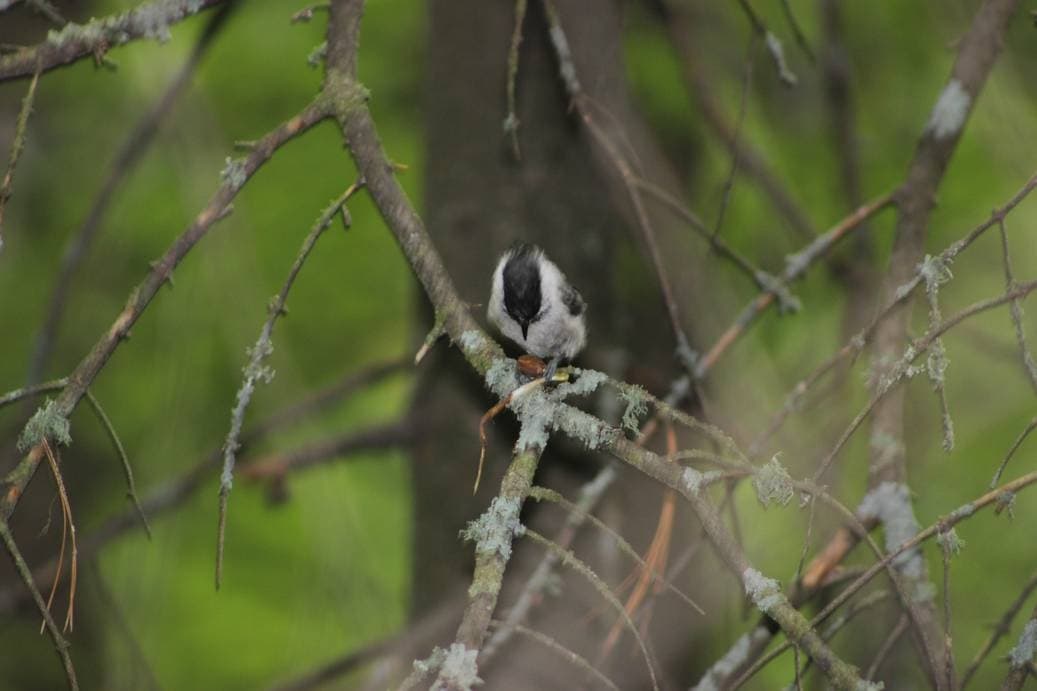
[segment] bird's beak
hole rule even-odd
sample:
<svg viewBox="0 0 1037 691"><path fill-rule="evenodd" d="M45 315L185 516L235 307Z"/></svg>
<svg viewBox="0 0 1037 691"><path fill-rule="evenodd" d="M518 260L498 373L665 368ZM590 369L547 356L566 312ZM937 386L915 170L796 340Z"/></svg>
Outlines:
<svg viewBox="0 0 1037 691"><path fill-rule="evenodd" d="M529 325L529 322L523 321L520 323L523 339L525 340L527 337Z"/></svg>

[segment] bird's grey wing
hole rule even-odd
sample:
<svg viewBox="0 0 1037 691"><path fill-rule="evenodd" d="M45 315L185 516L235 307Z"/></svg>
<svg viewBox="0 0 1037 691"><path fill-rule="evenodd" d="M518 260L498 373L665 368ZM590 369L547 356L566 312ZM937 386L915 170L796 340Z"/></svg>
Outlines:
<svg viewBox="0 0 1037 691"><path fill-rule="evenodd" d="M568 283L562 291L562 299L569 312L573 316L578 316L583 313L586 305L580 293Z"/></svg>

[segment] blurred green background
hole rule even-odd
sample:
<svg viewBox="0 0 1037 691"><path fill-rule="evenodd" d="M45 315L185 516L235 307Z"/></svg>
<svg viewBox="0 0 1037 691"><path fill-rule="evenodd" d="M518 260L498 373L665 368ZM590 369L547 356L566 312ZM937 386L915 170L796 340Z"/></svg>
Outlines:
<svg viewBox="0 0 1037 691"><path fill-rule="evenodd" d="M134 531L104 549L96 565L103 579L83 577L73 652L86 688L147 689L151 674L168 689L255 689L297 675L355 647L398 631L406 620L410 574L410 483L405 456L381 452L291 475L288 501L273 506L260 486L238 481L231 498L223 590L213 590L217 484L214 476L184 507L153 521L153 541ZM223 440L246 356L305 234L322 208L356 178L337 129L326 123L283 148L242 191L228 217L188 256L92 387L122 435L143 494L190 467ZM306 59L323 40L324 17L289 25L295 4L248 1L232 15L138 167L119 190L94 247L78 273L46 378L67 374L108 326L148 267L205 204L236 141L255 139L309 102L322 76ZM0 391L20 387L66 241L85 215L125 135L177 71L207 19L198 16L175 27L169 43L139 42L110 51L116 71L85 60L43 76L6 215L0 266ZM348 372L412 353L416 293L406 264L366 196L349 202L354 226L346 233L337 223L322 237L289 298L290 315L274 329L273 382L259 388L246 420L255 421ZM909 469L922 525L980 494L1012 441L1034 414L1034 394L1022 373L1006 309L975 318L948 336L948 394L959 443L950 455L941 451L937 402L923 378L910 384ZM978 3L955 1L874 6L845 3L847 49L851 55L861 148L860 171L866 198L889 191L901 180L913 147L948 74L955 45ZM1034 28L1017 16L1001 63L988 83L940 191L927 247L936 252L983 220L1037 170ZM800 86L785 90L763 52L756 51L743 136L761 149L821 229L846 215L817 69L796 48L777 8L757 5L783 38ZM818 268L796 289L806 308L795 316L768 315L732 351L714 375L718 403L752 439L791 386L843 342L844 295L828 272ZM360 70L386 150L408 169L399 179L420 206L423 163L423 97L424 7L408 0L371 0L363 21ZM650 13L630 3L625 50L636 101L688 174L688 204L712 220L719 204L731 154L708 130L684 88L677 59ZM967 662L1037 564L1033 548L1034 501L1022 495L1013 520L984 513L958 528L968 545L953 569L954 639L959 666ZM66 475L81 536L126 506L119 464L92 414L82 406L72 418L73 445L64 452ZM777 441L793 474L804 476L866 398L863 361L838 390L839 406L813 396ZM799 245L755 185L740 177L723 227L726 240L772 271ZM275 434L252 453L283 449L397 416L407 403L410 375L391 378L291 432ZM0 617L0 689L56 688L63 681L48 639L36 635L36 615ZM748 27L734 5L710 13L713 30L701 35L713 87L732 122L737 116ZM803 538L804 511L772 509L746 533L747 551L761 571L790 579ZM998 238L992 231L953 265L954 279L940 291L945 314L1004 290ZM15 521L26 552L39 560L55 553L59 536L50 480L41 473ZM704 661L719 655L746 627L733 586L726 600L707 604L719 624L694 647ZM1014 267L1020 280L1033 278L1037 202L1030 200L1008 218ZM862 432L843 454L835 493L852 506L865 484L866 438ZM47 23L20 6L0 17L0 42L33 43L43 39ZM0 143L6 153L27 80L0 84ZM25 408L0 410L4 462L10 464ZM895 215L887 211L872 224L877 266L884 267ZM715 289L734 305L753 296L752 287L732 272ZM60 7L78 19L125 9L127 2L91 2ZM819 35L815 2L791 2L810 39ZM990 688L1003 676L1004 664L990 660L973 688ZM1032 468L1033 453L1025 445L1009 468L1009 478ZM789 681L789 663L781 662L755 688ZM738 492L744 516L760 515L748 486ZM931 572L939 580L939 553L930 547Z"/></svg>

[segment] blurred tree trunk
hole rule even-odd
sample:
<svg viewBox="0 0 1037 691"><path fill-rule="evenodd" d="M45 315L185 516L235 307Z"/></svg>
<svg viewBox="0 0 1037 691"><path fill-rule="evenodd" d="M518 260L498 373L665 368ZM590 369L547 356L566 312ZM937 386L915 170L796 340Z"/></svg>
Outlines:
<svg viewBox="0 0 1037 691"><path fill-rule="evenodd" d="M561 82L541 3L530 1L524 23L516 87L521 157L516 160L504 130L508 51L515 18L515 3L472 0L434 0L429 3L426 124L428 157L424 207L427 225L460 292L478 315L484 314L492 269L499 253L518 238L540 244L583 293L589 305L590 346L579 361L642 382L658 393L674 375L674 340L649 262L623 262L623 275L617 275L617 257L646 255L619 179L574 117ZM490 449L479 496L470 496L479 450L477 426L480 415L493 403L456 351L441 345L421 364L413 411L419 431L413 450L414 512L413 614L419 616L471 578L471 546L462 544L457 532L486 508L499 480L515 431L507 413L494 422L490 434L496 445ZM602 122L615 136L617 127L635 150L648 178L679 194L679 185L630 102L624 67L620 2L569 0L558 3L583 88L602 113ZM608 512L621 520L623 535L639 549L647 547L659 512L661 490L631 474L622 474ZM686 314L694 291L687 287L699 279L693 255L684 246L690 234L683 230L660 239L662 245L681 248L671 269ZM539 471L552 473L549 484L569 495L599 462L582 463L582 473L556 474L566 446L554 440ZM569 613L577 618L601 607L601 600L581 597L584 609ZM586 654L593 659L605 635L586 635ZM508 570L512 587L531 561L519 553L517 568ZM426 328L433 320L423 298L419 322ZM687 635L665 637L684 652ZM525 681L546 673L525 665ZM652 628L674 616L657 611ZM612 656L625 660L630 651L622 644ZM612 618L600 616L596 622L607 630ZM630 571L626 563L618 573L618 581ZM667 651L656 649L664 665ZM541 553L530 549L534 561Z"/></svg>

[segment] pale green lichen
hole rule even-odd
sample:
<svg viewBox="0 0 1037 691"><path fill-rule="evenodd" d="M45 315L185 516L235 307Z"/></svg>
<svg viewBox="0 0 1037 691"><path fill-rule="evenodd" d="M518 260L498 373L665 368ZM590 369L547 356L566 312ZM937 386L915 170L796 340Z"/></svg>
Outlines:
<svg viewBox="0 0 1037 691"><path fill-rule="evenodd" d="M855 686L854 691L883 691L885 688L884 682L874 682L866 680L859 680Z"/></svg>
<svg viewBox="0 0 1037 691"><path fill-rule="evenodd" d="M721 472L716 470L703 473L691 467L686 467L682 474L681 480L688 493L692 495L698 495L702 488L708 486L722 476Z"/></svg>
<svg viewBox="0 0 1037 691"><path fill-rule="evenodd" d="M99 50L107 46L124 44L136 36L163 42L170 40L170 25L202 9L203 3L199 0L157 0L119 14L99 19L92 19L84 24L69 22L59 29L48 32L47 43L57 48L62 48L71 44Z"/></svg>
<svg viewBox="0 0 1037 691"><path fill-rule="evenodd" d="M884 482L864 496L856 512L862 521L877 520L881 522L885 530L885 543L887 551L894 551L917 534L919 527L911 505L909 488L903 484L891 482ZM906 576L913 579L920 579L924 574L924 562L917 546L898 555L893 562L894 566Z"/></svg>
<svg viewBox="0 0 1037 691"><path fill-rule="evenodd" d="M938 255L934 256L927 254L923 260L917 267L918 273L926 285L927 292L934 294L938 291L939 286L943 285L953 278L953 274L950 270L950 261L945 259Z"/></svg>
<svg viewBox="0 0 1037 691"><path fill-rule="evenodd" d="M337 69L327 69L325 80L324 97L336 118L342 121L356 109L363 106L370 99L370 92L358 81L351 75Z"/></svg>
<svg viewBox="0 0 1037 691"><path fill-rule="evenodd" d="M440 691L461 689L466 691L475 686L484 683L478 676L477 660L479 651L475 649L470 649L459 643L453 643L446 652L439 667L439 676L432 688L436 691Z"/></svg>
<svg viewBox="0 0 1037 691"><path fill-rule="evenodd" d="M458 339L458 342L465 353L483 349L486 345L486 337L479 331L474 329L470 329L463 332Z"/></svg>
<svg viewBox="0 0 1037 691"><path fill-rule="evenodd" d="M605 446L612 442L617 434L616 430L593 416L587 416L587 419L573 429L568 430L571 435L585 446L588 450L595 450Z"/></svg>
<svg viewBox="0 0 1037 691"><path fill-rule="evenodd" d="M622 387L619 391L620 396L626 403L626 407L623 414L621 423L623 428L632 434L637 434L640 423L640 416L646 413L648 400L647 392L641 387L631 385Z"/></svg>
<svg viewBox="0 0 1037 691"><path fill-rule="evenodd" d="M325 41L314 47L307 57L307 63L310 67L315 68L319 67L326 59L328 48L327 42Z"/></svg>
<svg viewBox="0 0 1037 691"><path fill-rule="evenodd" d="M71 445L70 426L68 418L62 413L57 403L48 398L43 405L37 410L27 423L22 431L17 443L18 451L25 452L46 440L52 441L62 445Z"/></svg>
<svg viewBox="0 0 1037 691"><path fill-rule="evenodd" d="M516 498L507 498L499 496L494 498L489 508L476 520L469 522L468 527L459 533L463 539L476 542L476 552L484 554L496 554L506 560L510 558L513 538L525 531L519 520L521 502Z"/></svg>
<svg viewBox="0 0 1037 691"><path fill-rule="evenodd" d="M746 594L758 609L766 614L785 600L777 580L766 577L758 571L752 568L748 568L741 574Z"/></svg>
<svg viewBox="0 0 1037 691"><path fill-rule="evenodd" d="M787 505L794 495L794 488L791 476L779 460L779 454L775 454L768 462L759 468L753 476L752 482L759 501L764 508L768 508L772 504Z"/></svg>
<svg viewBox="0 0 1037 691"><path fill-rule="evenodd" d="M244 158L234 159L230 157L225 157L225 165L220 174L220 179L234 188L237 189L243 186L247 180L247 172Z"/></svg>
<svg viewBox="0 0 1037 691"><path fill-rule="evenodd" d="M949 554L958 555L966 544L964 540L959 537L955 529L952 528L944 532L940 532L937 537L937 541L943 550Z"/></svg>
<svg viewBox="0 0 1037 691"><path fill-rule="evenodd" d="M1029 664L1037 651L1037 620L1031 619L1027 623L1015 647L1010 650L1009 655L1010 666L1014 669L1023 669Z"/></svg>
<svg viewBox="0 0 1037 691"><path fill-rule="evenodd" d="M502 398L508 395L518 387L518 382L515 361L503 357L494 359L487 370L484 378L487 388L492 392Z"/></svg>
<svg viewBox="0 0 1037 691"><path fill-rule="evenodd" d="M779 312L783 314L799 312L802 308L802 302L792 293L784 282L772 275L759 269L754 275L757 284L764 290L770 293L776 297L778 301Z"/></svg>
<svg viewBox="0 0 1037 691"><path fill-rule="evenodd" d="M557 404L553 401L541 390L535 390L524 396L519 400L513 402L512 407L518 418L520 425L520 433L515 447L521 450L546 447L550 433L554 428Z"/></svg>
<svg viewBox="0 0 1037 691"><path fill-rule="evenodd" d="M429 657L422 660L414 660L412 664L414 670L423 676L426 676L438 670L441 666L446 656L446 651L436 645Z"/></svg>
<svg viewBox="0 0 1037 691"><path fill-rule="evenodd" d="M607 375L599 371L586 369L574 369L572 373L575 376L568 381L557 385L551 395L555 400L561 400L571 396L581 396L591 394L608 379Z"/></svg>
<svg viewBox="0 0 1037 691"><path fill-rule="evenodd" d="M1009 491L1004 491L997 496L997 509L998 513L1002 512L1006 512L1009 518L1014 518L1014 507L1016 499L1016 493Z"/></svg>

